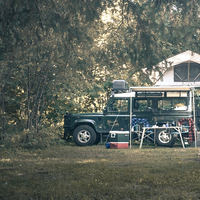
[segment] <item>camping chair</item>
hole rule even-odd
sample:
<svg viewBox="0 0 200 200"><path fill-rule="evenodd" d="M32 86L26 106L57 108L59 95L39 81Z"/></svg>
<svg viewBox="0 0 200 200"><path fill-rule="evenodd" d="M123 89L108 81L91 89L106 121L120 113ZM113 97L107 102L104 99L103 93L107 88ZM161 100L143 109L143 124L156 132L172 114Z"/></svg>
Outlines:
<svg viewBox="0 0 200 200"><path fill-rule="evenodd" d="M136 141L136 140L140 142L142 132L139 124L135 124L132 128L132 141Z"/></svg>
<svg viewBox="0 0 200 200"><path fill-rule="evenodd" d="M135 124L132 128L133 134L134 134L138 135L135 137L131 137L134 138L133 141L137 141L136 140L140 142L141 141L142 133L143 133L142 128L143 125L141 124ZM145 131L143 139L145 139L147 141L153 141L154 143L154 136L152 139L151 135L155 133L150 129Z"/></svg>
<svg viewBox="0 0 200 200"><path fill-rule="evenodd" d="M179 135L180 137L183 148L185 148L184 142L184 138L185 140L189 139L184 137L183 139L182 133L183 134L188 134L189 130L189 126L181 126L180 129L175 129L175 131L169 133Z"/></svg>

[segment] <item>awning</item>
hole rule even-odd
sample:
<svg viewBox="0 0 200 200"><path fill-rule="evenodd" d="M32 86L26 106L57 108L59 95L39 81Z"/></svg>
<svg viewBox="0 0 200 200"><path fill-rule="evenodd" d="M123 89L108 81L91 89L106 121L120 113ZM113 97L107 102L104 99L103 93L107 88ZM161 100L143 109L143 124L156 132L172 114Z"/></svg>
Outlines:
<svg viewBox="0 0 200 200"><path fill-rule="evenodd" d="M185 86L181 86L177 87L173 86L163 87L158 86L160 87L153 86L155 87L130 87L131 90L137 92L151 92L158 91L162 92L169 91L167 92L176 91L188 91L193 90L191 89L195 87Z"/></svg>

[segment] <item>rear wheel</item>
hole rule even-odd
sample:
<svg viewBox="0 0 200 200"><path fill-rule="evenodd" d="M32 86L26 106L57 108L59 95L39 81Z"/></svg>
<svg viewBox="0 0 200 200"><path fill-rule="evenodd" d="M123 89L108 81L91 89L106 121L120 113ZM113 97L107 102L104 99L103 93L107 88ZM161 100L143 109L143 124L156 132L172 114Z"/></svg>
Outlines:
<svg viewBox="0 0 200 200"><path fill-rule="evenodd" d="M96 140L96 133L94 129L90 126L86 125L82 125L78 126L74 131L73 134L73 138L76 144L80 146L82 146L93 145Z"/></svg>
<svg viewBox="0 0 200 200"><path fill-rule="evenodd" d="M164 129L158 129L156 133L156 139L155 137L156 143L157 145L162 146L170 147L173 146L176 140L176 139L172 133L171 135L169 128L168 130Z"/></svg>

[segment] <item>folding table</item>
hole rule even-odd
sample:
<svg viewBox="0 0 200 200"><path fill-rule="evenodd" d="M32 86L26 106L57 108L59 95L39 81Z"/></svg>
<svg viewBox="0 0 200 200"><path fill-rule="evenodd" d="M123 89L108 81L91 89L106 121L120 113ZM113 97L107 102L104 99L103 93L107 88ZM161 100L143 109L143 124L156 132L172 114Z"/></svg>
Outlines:
<svg viewBox="0 0 200 200"><path fill-rule="evenodd" d="M154 144L155 142L155 137L156 129L173 129L177 132L173 132L172 134L179 134L181 139L181 141L183 148L185 148L182 136L182 132L181 132L183 127L181 126L176 126L162 127L155 126L151 127L142 127L143 131L142 132L142 136L139 148L141 149L142 148L143 140L146 137L150 137L148 136L154 133ZM150 133L149 131L147 133L147 130L151 130L155 130Z"/></svg>

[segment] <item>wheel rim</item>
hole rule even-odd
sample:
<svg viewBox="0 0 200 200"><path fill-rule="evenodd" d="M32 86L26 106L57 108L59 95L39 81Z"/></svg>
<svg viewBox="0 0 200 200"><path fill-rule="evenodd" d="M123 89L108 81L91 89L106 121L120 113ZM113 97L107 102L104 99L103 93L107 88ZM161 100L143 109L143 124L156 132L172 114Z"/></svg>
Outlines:
<svg viewBox="0 0 200 200"><path fill-rule="evenodd" d="M78 134L78 140L82 143L86 143L90 140L91 136L89 131L85 130L81 130Z"/></svg>
<svg viewBox="0 0 200 200"><path fill-rule="evenodd" d="M160 142L165 143L169 143L171 140L171 134L169 133L164 132L166 131L161 131L158 136Z"/></svg>

